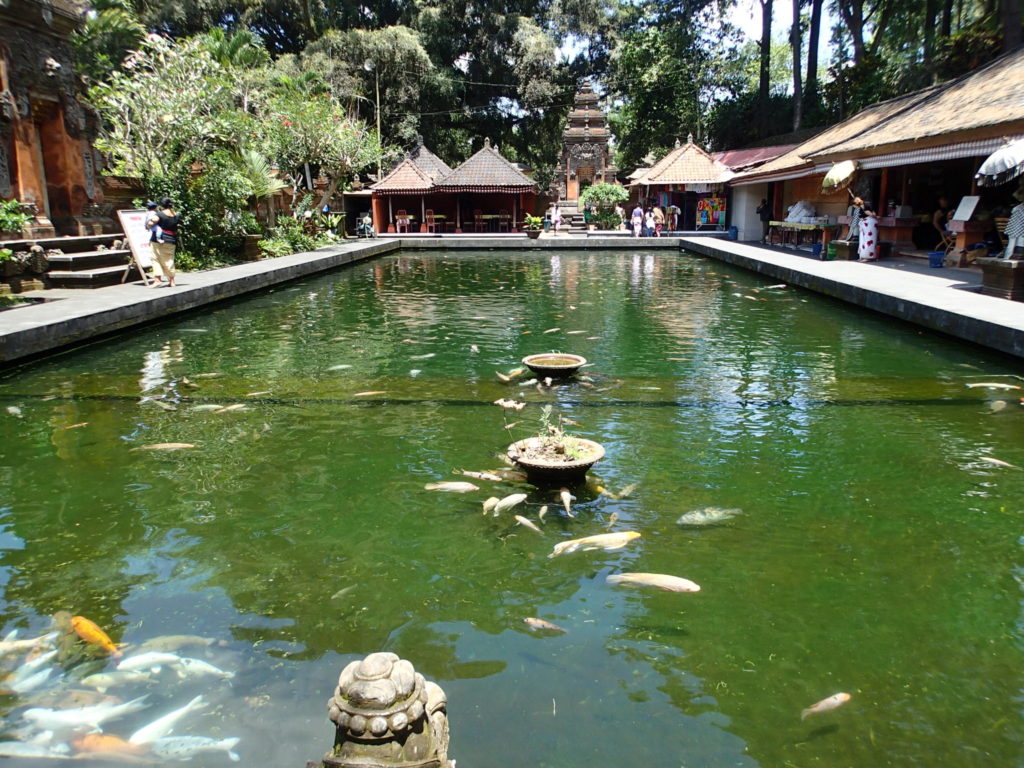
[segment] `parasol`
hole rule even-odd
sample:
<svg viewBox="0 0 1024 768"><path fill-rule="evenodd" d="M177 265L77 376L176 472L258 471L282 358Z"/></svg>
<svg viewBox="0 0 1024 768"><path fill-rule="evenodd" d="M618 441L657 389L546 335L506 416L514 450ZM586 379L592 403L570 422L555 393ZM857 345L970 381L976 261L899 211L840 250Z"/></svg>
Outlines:
<svg viewBox="0 0 1024 768"><path fill-rule="evenodd" d="M854 160L846 160L834 164L823 180L822 185L822 192L829 194L837 192L849 186L857 172L858 168L858 163Z"/></svg>
<svg viewBox="0 0 1024 768"><path fill-rule="evenodd" d="M975 175L976 182L980 186L994 186L1002 184L1014 179L1024 172L1024 139L1018 139L1003 146L994 152L984 161Z"/></svg>

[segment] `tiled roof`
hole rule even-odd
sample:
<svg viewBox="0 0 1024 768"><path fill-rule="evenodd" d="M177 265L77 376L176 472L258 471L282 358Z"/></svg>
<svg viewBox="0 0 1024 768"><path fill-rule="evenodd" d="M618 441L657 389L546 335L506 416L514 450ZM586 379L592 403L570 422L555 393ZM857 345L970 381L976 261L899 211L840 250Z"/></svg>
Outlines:
<svg viewBox="0 0 1024 768"><path fill-rule="evenodd" d="M426 172L418 166L416 162L409 158L406 158L380 181L371 185L371 189L379 192L392 194L409 191L415 192L431 190L434 186L434 182Z"/></svg>
<svg viewBox="0 0 1024 768"><path fill-rule="evenodd" d="M691 141L692 135L685 144L678 146L654 165L644 174L633 181L633 185L688 184L708 184L719 183L726 180L730 174L729 169Z"/></svg>
<svg viewBox="0 0 1024 768"><path fill-rule="evenodd" d="M495 148L491 147L489 139L485 139L485 146L437 183L439 189L445 191L472 191L477 190L512 191L528 191L536 188L536 183L520 171L500 154Z"/></svg>
<svg viewBox="0 0 1024 768"><path fill-rule="evenodd" d="M451 167L423 145L421 137L417 142L417 145L409 152L408 157L413 160L418 167L427 174L430 179L435 182L452 172Z"/></svg>

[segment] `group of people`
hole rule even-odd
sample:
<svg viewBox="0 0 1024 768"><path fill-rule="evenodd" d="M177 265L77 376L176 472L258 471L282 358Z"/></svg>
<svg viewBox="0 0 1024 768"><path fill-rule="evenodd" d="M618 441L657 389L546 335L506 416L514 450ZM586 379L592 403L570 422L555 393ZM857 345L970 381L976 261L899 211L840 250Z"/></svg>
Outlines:
<svg viewBox="0 0 1024 768"><path fill-rule="evenodd" d="M659 205L648 205L646 209L638 202L632 211L629 224L634 237L659 237L667 224L670 231L677 231L680 209L674 205L670 206L668 216Z"/></svg>

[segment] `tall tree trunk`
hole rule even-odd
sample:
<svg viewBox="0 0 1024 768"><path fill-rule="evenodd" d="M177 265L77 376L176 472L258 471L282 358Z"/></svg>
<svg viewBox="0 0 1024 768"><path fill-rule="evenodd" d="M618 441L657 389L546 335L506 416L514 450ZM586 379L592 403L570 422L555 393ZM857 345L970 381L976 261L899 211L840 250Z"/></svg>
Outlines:
<svg viewBox="0 0 1024 768"><path fill-rule="evenodd" d="M801 74L802 68L801 13L802 0L793 0L793 22L791 28L790 40L792 49L793 63L793 131L799 130L802 121L803 101L803 91Z"/></svg>
<svg viewBox="0 0 1024 768"><path fill-rule="evenodd" d="M942 0L940 32L943 38L947 38L951 35L952 29L953 0Z"/></svg>
<svg viewBox="0 0 1024 768"><path fill-rule="evenodd" d="M864 25L863 0L838 0L836 4L842 19L850 33L853 50L853 57L855 65L859 65L863 60L865 49L863 30ZM952 0L946 1L952 4Z"/></svg>
<svg viewBox="0 0 1024 768"><path fill-rule="evenodd" d="M759 107L759 129L762 136L767 135L767 118L769 106L770 68L771 44L771 33L773 6L773 0L759 0L762 11L762 34L760 46L760 70L758 103Z"/></svg>
<svg viewBox="0 0 1024 768"><path fill-rule="evenodd" d="M1022 13L1020 0L1001 0L1000 4L1001 26L1004 32L1003 51L1007 52L1021 43L1022 37Z"/></svg>
<svg viewBox="0 0 1024 768"><path fill-rule="evenodd" d="M936 53L935 39L936 27L938 16L938 0L926 0L924 14L923 44L924 52L924 63L929 70L932 69L932 62Z"/></svg>
<svg viewBox="0 0 1024 768"><path fill-rule="evenodd" d="M805 83L805 103L817 102L819 41L822 12L823 0L811 0L811 12L808 42L807 75Z"/></svg>

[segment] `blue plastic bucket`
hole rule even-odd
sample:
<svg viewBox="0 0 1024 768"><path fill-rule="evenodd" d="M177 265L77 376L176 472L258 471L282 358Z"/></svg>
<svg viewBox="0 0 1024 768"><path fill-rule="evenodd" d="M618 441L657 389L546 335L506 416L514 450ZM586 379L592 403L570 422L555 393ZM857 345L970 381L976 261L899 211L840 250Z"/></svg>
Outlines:
<svg viewBox="0 0 1024 768"><path fill-rule="evenodd" d="M943 251L934 251L928 253L929 263L929 267L934 268L942 268L945 254Z"/></svg>
<svg viewBox="0 0 1024 768"><path fill-rule="evenodd" d="M812 255L817 258L821 258L823 247L822 243L818 242L812 244Z"/></svg>

